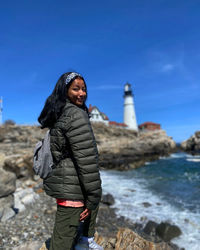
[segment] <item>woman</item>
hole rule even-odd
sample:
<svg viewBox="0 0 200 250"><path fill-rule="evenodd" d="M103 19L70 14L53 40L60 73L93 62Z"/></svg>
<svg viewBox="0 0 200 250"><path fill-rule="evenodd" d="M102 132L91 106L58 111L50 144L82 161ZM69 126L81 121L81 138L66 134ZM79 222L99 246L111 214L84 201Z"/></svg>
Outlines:
<svg viewBox="0 0 200 250"><path fill-rule="evenodd" d="M87 88L84 79L80 74L73 72L69 72L62 75L59 79L52 93L47 99L44 107L38 119L42 128L50 128L50 145L54 163L53 170L44 181L44 189L47 194L57 199L57 210L54 228L50 246L50 250L62 250L73 249L80 225L84 220L82 231L82 235L74 249L104 249L94 242L94 230L95 222L98 210L98 206L101 198L101 183L98 165L98 153L95 140L89 119L88 109L85 104L87 96Z"/></svg>

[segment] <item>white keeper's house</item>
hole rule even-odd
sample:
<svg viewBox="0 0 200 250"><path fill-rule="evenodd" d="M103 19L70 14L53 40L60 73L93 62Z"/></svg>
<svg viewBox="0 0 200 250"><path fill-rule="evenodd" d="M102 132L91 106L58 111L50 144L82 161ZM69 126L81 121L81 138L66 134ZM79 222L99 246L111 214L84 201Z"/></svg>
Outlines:
<svg viewBox="0 0 200 250"><path fill-rule="evenodd" d="M102 112L95 106L93 106L90 104L88 109L91 117L90 116L90 121L93 122L101 122L109 126L112 126L122 128L127 128L127 125L123 123L119 123L114 121L110 121L106 114Z"/></svg>
<svg viewBox="0 0 200 250"><path fill-rule="evenodd" d="M92 106L90 103L89 108L89 112L91 116L90 120L93 122L102 122L106 124L107 125L109 125L109 121L108 117L95 106Z"/></svg>

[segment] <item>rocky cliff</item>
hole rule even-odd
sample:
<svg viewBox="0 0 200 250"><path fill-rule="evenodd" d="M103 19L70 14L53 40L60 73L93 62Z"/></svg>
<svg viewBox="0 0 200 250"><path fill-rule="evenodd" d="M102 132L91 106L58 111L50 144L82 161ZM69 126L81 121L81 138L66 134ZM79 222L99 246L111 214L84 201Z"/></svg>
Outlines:
<svg viewBox="0 0 200 250"><path fill-rule="evenodd" d="M125 129L108 127L108 126L100 124L93 124L94 131L97 141L100 154L100 167L107 169L113 168L121 170L125 170L138 167L142 165L147 161L155 160L162 156L167 156L172 152L176 150L176 145L172 138L166 135L165 131L161 130L142 132L137 133L133 131Z"/></svg>
<svg viewBox="0 0 200 250"><path fill-rule="evenodd" d="M189 139L181 143L181 149L189 153L194 154L200 154L200 131L196 131Z"/></svg>
<svg viewBox="0 0 200 250"><path fill-rule="evenodd" d="M137 133L133 131L125 129L110 127L100 123L94 123L92 124L98 147L100 155L100 167L107 169L113 168L123 170L139 167L145 163L145 161L149 161L157 159L161 156L166 156L176 150L176 145L172 138L166 135L165 131L161 130ZM0 158L5 158L5 168L14 170L17 164L20 169L16 170L18 176L22 176L26 175L26 172L31 171L32 161L31 163L33 150L35 143L43 137L45 131L36 126L18 126L4 126L0 127L0 151L1 153Z"/></svg>

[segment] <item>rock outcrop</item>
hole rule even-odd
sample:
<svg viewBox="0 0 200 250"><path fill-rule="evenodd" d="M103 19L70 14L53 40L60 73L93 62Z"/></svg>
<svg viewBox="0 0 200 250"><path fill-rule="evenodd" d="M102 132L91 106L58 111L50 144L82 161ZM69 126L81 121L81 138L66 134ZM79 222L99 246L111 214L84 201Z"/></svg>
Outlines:
<svg viewBox="0 0 200 250"><path fill-rule="evenodd" d="M182 233L179 227L175 225L172 225L167 222L162 222L159 224L155 222L150 220L151 221L148 221L143 230L145 234L149 235L153 237L158 237L164 241L166 242L170 242L173 238L180 236Z"/></svg>
<svg viewBox="0 0 200 250"><path fill-rule="evenodd" d="M94 131L97 141L100 154L100 167L107 169L111 169L113 168L121 170L125 170L139 167L147 161L157 160L160 156L167 156L176 150L176 144L171 137L167 136L165 131L161 130L142 132L137 133L133 131L125 129L108 127L108 126L100 124L93 124Z"/></svg>
<svg viewBox="0 0 200 250"><path fill-rule="evenodd" d="M0 126L0 152L3 154L7 156L19 154L23 154L29 152L33 153L33 150L34 146L37 142L37 141L41 139L45 133L45 130L41 130L38 126L30 126L10 125L2 125L4 126Z"/></svg>
<svg viewBox="0 0 200 250"><path fill-rule="evenodd" d="M100 167L107 169L115 168L113 169L125 170L138 167L142 165L147 161L155 160L162 156L166 156L176 150L176 145L172 138L166 135L165 131L161 130L135 133L135 131L107 126L101 123L94 123L92 124L100 155ZM10 126L0 126L0 150L2 153L0 158L4 157L4 169L15 173L18 178L26 177L32 174L32 159L34 147L37 141L42 139L46 131L47 130L42 130L37 126L21 126L14 125Z"/></svg>
<svg viewBox="0 0 200 250"><path fill-rule="evenodd" d="M139 250L148 250L152 249L157 250L171 250L176 248L165 242L159 241L161 242L155 242L148 240L143 237L142 237L137 233L127 228L120 228L118 232L117 233L115 238L113 238L98 236L96 238L97 243L104 247L104 250L109 250L113 249L118 250L134 250L132 249Z"/></svg>
<svg viewBox="0 0 200 250"><path fill-rule="evenodd" d="M196 131L189 139L181 143L181 149L185 151L186 152L193 154L200 154L200 131Z"/></svg>

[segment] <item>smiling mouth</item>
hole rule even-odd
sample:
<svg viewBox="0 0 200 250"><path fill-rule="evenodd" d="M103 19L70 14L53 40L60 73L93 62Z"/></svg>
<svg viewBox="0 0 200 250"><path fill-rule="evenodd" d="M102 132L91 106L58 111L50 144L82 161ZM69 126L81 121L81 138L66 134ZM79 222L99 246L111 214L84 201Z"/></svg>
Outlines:
<svg viewBox="0 0 200 250"><path fill-rule="evenodd" d="M82 99L77 99L78 102L84 102L84 98L80 98Z"/></svg>

